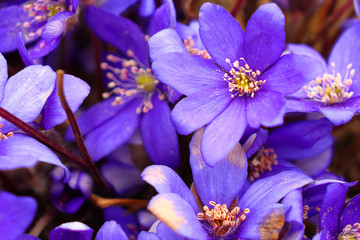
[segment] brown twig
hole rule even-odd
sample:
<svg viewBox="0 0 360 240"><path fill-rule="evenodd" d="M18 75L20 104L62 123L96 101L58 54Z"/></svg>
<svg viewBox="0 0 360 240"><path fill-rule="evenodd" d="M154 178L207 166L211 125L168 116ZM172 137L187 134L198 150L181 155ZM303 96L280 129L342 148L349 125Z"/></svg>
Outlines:
<svg viewBox="0 0 360 240"><path fill-rule="evenodd" d="M81 134L80 129L76 121L75 117L66 100L66 99L63 86L63 79L65 72L62 70L56 70L57 78L58 95L60 99L61 103L62 106L65 111L71 127L77 144L88 169L90 172L94 177L96 181L104 186L109 189L110 188L106 181L103 178L100 173L98 169L95 165L88 152Z"/></svg>
<svg viewBox="0 0 360 240"><path fill-rule="evenodd" d="M100 208L104 208L112 206L120 206L127 207L133 210L142 209L142 208L146 208L149 202L148 200L134 199L117 199L103 198L94 194L91 195L91 200L94 204L96 206Z"/></svg>

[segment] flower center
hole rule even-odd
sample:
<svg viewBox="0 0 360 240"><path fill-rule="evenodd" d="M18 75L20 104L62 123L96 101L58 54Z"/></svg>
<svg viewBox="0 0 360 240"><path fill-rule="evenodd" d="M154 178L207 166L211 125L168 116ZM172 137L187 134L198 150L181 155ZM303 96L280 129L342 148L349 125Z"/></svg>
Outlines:
<svg viewBox="0 0 360 240"><path fill-rule="evenodd" d="M4 125L2 122L0 125L0 140L6 139L5 140L10 137L14 135L14 134L13 132L9 132L5 134L4 135L1 131L1 129ZM1 116L0 119L1 121Z"/></svg>
<svg viewBox="0 0 360 240"><path fill-rule="evenodd" d="M303 87L307 92L308 97L316 101L318 101L328 105L330 104L339 103L345 101L351 97L354 93L349 91L350 87L352 84L352 78L356 70L352 69L351 70L352 64L348 64L346 68L347 69L344 77L342 77L340 73L335 73L335 64L333 63L331 64L332 70L332 74L324 73L322 77L317 77L315 80L311 81L308 85Z"/></svg>
<svg viewBox="0 0 360 240"><path fill-rule="evenodd" d="M207 51L205 50L200 50L194 47L194 42L191 36L189 36L188 39L186 39L183 41L186 48L189 53L193 55L197 55L205 59L209 59L211 58Z"/></svg>
<svg viewBox="0 0 360 240"><path fill-rule="evenodd" d="M268 148L260 150L260 151L253 160L249 161L248 165L249 167L249 172L248 177L249 175L249 180L253 183L254 179L259 177L261 173L265 172L266 170L271 171L272 169L272 165L277 165L277 156L273 149L269 148Z"/></svg>
<svg viewBox="0 0 360 240"><path fill-rule="evenodd" d="M133 57L129 60L121 58L111 54L107 55L106 58L107 62L101 63L101 69L106 71L106 76L110 81L108 84L110 91L103 93L103 97L107 98L113 95L117 95L112 104L113 106L121 104L135 97L143 97L143 103L136 109L137 113L146 112L153 108L153 105L151 99L156 90L160 100L164 100L165 98L164 94L159 91L156 86L159 82L156 78L151 69L144 66L136 60L132 51L128 51L128 55Z"/></svg>
<svg viewBox="0 0 360 240"><path fill-rule="evenodd" d="M261 73L257 70L253 71L245 61L243 58L239 58L244 62L244 66L240 66L239 61L235 61L232 65L229 59L224 60L231 66L230 71L224 74L223 79L228 83L229 91L232 97L238 96L242 96L245 94L249 96L254 97L255 94L267 80L257 80Z"/></svg>
<svg viewBox="0 0 360 240"><path fill-rule="evenodd" d="M352 225L350 225L350 224L345 227L342 232L342 233L339 234L338 239L339 240L360 240L360 223L356 223Z"/></svg>
<svg viewBox="0 0 360 240"><path fill-rule="evenodd" d="M41 36L42 30L46 22L56 14L63 11L68 11L66 10L72 11L73 5L67 6L66 0L38 0L36 1L30 1L24 4L23 7L24 11L27 13L31 20L27 21L23 23L24 30L24 34L25 38L32 38L36 37Z"/></svg>
<svg viewBox="0 0 360 240"><path fill-rule="evenodd" d="M246 215L251 211L246 207L241 213L239 207L235 207L230 212L225 204L221 205L214 202L210 200L209 204L214 207L211 210L206 204L203 208L204 212L197 213L197 218L201 221L205 220L210 226L211 230L215 236L224 237L228 236L229 234L233 233L240 224L242 222L246 219Z"/></svg>

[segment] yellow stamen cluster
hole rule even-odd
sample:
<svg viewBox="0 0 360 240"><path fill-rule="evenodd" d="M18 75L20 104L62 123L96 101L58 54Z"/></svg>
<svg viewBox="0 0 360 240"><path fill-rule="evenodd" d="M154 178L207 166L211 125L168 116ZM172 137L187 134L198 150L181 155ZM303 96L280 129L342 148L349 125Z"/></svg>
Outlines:
<svg viewBox="0 0 360 240"><path fill-rule="evenodd" d="M126 60L128 59L123 59L111 54L107 55L107 62L101 63L101 69L106 71L106 76L110 81L107 86L112 90L103 93L103 98L108 98L112 95L116 95L115 99L112 104L114 106L119 105L136 96L142 96L144 100L142 104L136 110L138 114L147 112L153 108L152 97L156 90L156 86L159 82L156 78L151 69L144 66L140 66L140 64L135 57L132 51L128 51L128 56L133 58ZM158 91L159 100L164 100L165 98L164 94Z"/></svg>
<svg viewBox="0 0 360 240"><path fill-rule="evenodd" d="M14 133L13 132L9 132L5 134L4 135L1 131L1 129L4 125L2 122L0 125L0 140L6 139L5 140L14 135Z"/></svg>
<svg viewBox="0 0 360 240"><path fill-rule="evenodd" d="M360 240L360 223L356 223L352 225L350 225L350 224L345 227L342 232L342 233L339 234L338 239L339 240Z"/></svg>
<svg viewBox="0 0 360 240"><path fill-rule="evenodd" d="M231 67L230 71L224 74L223 79L228 82L229 91L232 97L238 96L242 96L245 94L253 98L255 94L267 80L256 80L261 74L259 70L254 71L250 68L243 58L239 58L244 62L244 66L241 66L239 61L235 61L232 65L229 59L225 60Z"/></svg>
<svg viewBox="0 0 360 240"><path fill-rule="evenodd" d="M345 101L351 97L354 93L349 91L350 87L352 84L352 78L356 70L352 69L351 70L352 64L347 64L347 70L343 78L340 73L335 73L335 65L333 62L331 65L332 69L332 73L324 73L321 77L317 77L315 80L311 81L308 85L303 87L307 92L307 96L312 99L323 103L327 105L338 103Z"/></svg>
<svg viewBox="0 0 360 240"><path fill-rule="evenodd" d="M240 207L234 207L230 212L225 204L221 205L214 202L210 200L209 204L214 207L211 210L206 204L203 208L203 212L197 213L197 218L201 221L206 221L210 226L212 232L213 232L214 236L225 237L234 232L239 225L246 219L246 215L251 211L247 208L240 212Z"/></svg>

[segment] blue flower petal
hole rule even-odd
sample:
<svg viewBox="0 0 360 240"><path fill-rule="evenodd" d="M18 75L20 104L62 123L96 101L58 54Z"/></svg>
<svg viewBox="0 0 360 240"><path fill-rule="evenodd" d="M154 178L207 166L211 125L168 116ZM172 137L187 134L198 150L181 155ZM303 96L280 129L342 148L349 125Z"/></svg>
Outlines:
<svg viewBox="0 0 360 240"><path fill-rule="evenodd" d="M240 239L279 239L280 233L285 223L285 215L289 209L286 205L280 204L271 204L251 210L250 208L250 213L246 215L247 217L243 223L239 227L238 233L236 237ZM241 212L244 209L240 209Z"/></svg>
<svg viewBox="0 0 360 240"><path fill-rule="evenodd" d="M170 22L170 18L171 18L168 5L167 4L163 4L158 8L157 8L152 17L149 24L148 29L149 36L152 36L161 30L169 28Z"/></svg>
<svg viewBox="0 0 360 240"><path fill-rule="evenodd" d="M248 208L250 209L250 214L252 214L251 211L258 208L269 204L276 203L288 193L293 190L302 187L307 184L312 182L313 180L309 177L301 173L293 171L284 171L280 173L257 181L250 185L249 189L243 195L238 204L241 209Z"/></svg>
<svg viewBox="0 0 360 240"><path fill-rule="evenodd" d="M307 56L290 54L286 54L279 59L276 63L265 71L259 78L262 80L266 80L266 83L262 87L262 89L270 90L275 91L288 95L297 91L302 87L323 73L323 70L319 61L313 58Z"/></svg>
<svg viewBox="0 0 360 240"><path fill-rule="evenodd" d="M340 217L340 221L339 230L341 231L348 225L352 225L355 223L360 223L359 206L360 208L360 194L358 194L345 205L345 208L344 208Z"/></svg>
<svg viewBox="0 0 360 240"><path fill-rule="evenodd" d="M152 198L148 206L148 210L171 229L175 232L186 238L196 240L207 240L207 235L199 221L196 216L191 206L183 199L179 195L172 193L162 193L164 194L159 194Z"/></svg>
<svg viewBox="0 0 360 240"><path fill-rule="evenodd" d="M165 223L159 222L156 228L156 233L161 239L176 240L187 240L184 237L178 234L177 234L164 224Z"/></svg>
<svg viewBox="0 0 360 240"><path fill-rule="evenodd" d="M19 239L16 240L40 240L40 239L34 236L26 234L22 235Z"/></svg>
<svg viewBox="0 0 360 240"><path fill-rule="evenodd" d="M247 24L245 32L245 59L251 69L262 72L277 61L285 48L285 18L279 7L276 4L273 3L261 5L251 17Z"/></svg>
<svg viewBox="0 0 360 240"><path fill-rule="evenodd" d="M34 65L26 68L10 78L7 82L5 89L4 97L0 105L0 106L27 123L34 121L40 113L47 99L50 95L54 88L56 75L49 66L44 66ZM5 120L3 130L1 131L6 132L16 129L17 128Z"/></svg>
<svg viewBox="0 0 360 240"><path fill-rule="evenodd" d="M242 189L247 178L247 159L244 151L239 143L236 144L234 148L223 160L219 162L213 167L207 165L203 158L200 150L201 140L203 129L201 129L194 134L190 144L190 164L192 169L194 184L198 194L204 205L208 205L210 201L213 201L220 204L225 204L229 207L241 189Z"/></svg>
<svg viewBox="0 0 360 240"><path fill-rule="evenodd" d="M113 151L128 140L139 125L140 118L140 114L136 113L136 109L141 103L142 99L134 99L133 101L126 103L126 107L114 117L107 121L103 124L89 133L85 139L85 143L93 160L96 161L100 159Z"/></svg>
<svg viewBox="0 0 360 240"><path fill-rule="evenodd" d="M22 32L19 32L16 39L17 43L17 47L21 58L26 67L27 66L35 65L35 64L28 51L25 46L25 44L23 40Z"/></svg>
<svg viewBox="0 0 360 240"><path fill-rule="evenodd" d="M71 75L65 74L63 81L64 93L67 101L72 112L76 112L76 111L90 92L90 88L88 84L82 80L78 78ZM49 97L45 105L43 122L45 129L49 129L65 121L67 118L66 114L61 105L59 97L57 93L57 86Z"/></svg>
<svg viewBox="0 0 360 240"><path fill-rule="evenodd" d="M188 52L185 47L185 46L177 32L173 29L169 28L170 29L165 29L158 32L150 38L148 42L149 44L149 51L150 57L152 61L155 61L163 56L168 53L177 52L182 52L186 53Z"/></svg>
<svg viewBox="0 0 360 240"><path fill-rule="evenodd" d="M0 230L2 239L11 240L18 240L30 225L35 215L37 207L36 201L30 197L18 197L12 194L5 191L0 191L0 206L2 206L0 212Z"/></svg>
<svg viewBox="0 0 360 240"><path fill-rule="evenodd" d="M215 62L225 70L230 70L230 66L225 60L230 58L230 62L236 61L245 56L244 49L244 32L238 22L221 6L210 3L205 3L200 7L199 18L199 24L200 26L199 31L202 43L203 43L207 51Z"/></svg>
<svg viewBox="0 0 360 240"><path fill-rule="evenodd" d="M171 118L178 132L183 135L187 135L199 129L209 123L221 113L230 103L232 99L228 94L228 90L224 88L225 89L208 89L192 94L178 102L171 113Z"/></svg>
<svg viewBox="0 0 360 240"><path fill-rule="evenodd" d="M77 122L80 128L81 133L84 135L88 134L92 130L100 126L118 114L127 104L123 104L112 106L112 102L113 102L115 97L113 97L96 104L90 108L86 110L77 118ZM67 140L75 140L71 128L68 128L65 135Z"/></svg>
<svg viewBox="0 0 360 240"><path fill-rule="evenodd" d="M195 199L193 195L189 189L180 177L170 168L165 166L157 165L153 165L146 168L141 174L143 180L151 185L160 193L175 193L182 197L193 209L195 213L199 212Z"/></svg>
<svg viewBox="0 0 360 240"><path fill-rule="evenodd" d="M121 14L132 5L139 1L137 0L127 0L123 1L115 0L107 0L103 1L97 1L102 5L99 5L99 7L105 10L110 12L115 15L119 15Z"/></svg>
<svg viewBox="0 0 360 240"><path fill-rule="evenodd" d="M286 234L284 238L285 239L302 240L304 235L304 229L305 231L303 220L303 208L302 189L297 189L290 192L285 196L281 202L283 204L285 204L291 206L290 210L286 216L286 222L290 224L290 229Z"/></svg>
<svg viewBox="0 0 360 240"><path fill-rule="evenodd" d="M328 68L327 64L325 60L320 53L311 47L307 45L303 44L288 44L287 46L287 50L291 52L292 54L303 55L304 55L317 59L323 70L323 72L327 72Z"/></svg>
<svg viewBox="0 0 360 240"><path fill-rule="evenodd" d="M64 169L65 175L64 182L69 181L70 177L70 173L68 169L63 165L57 156L44 145L40 143L34 139L24 134L16 133L12 136L5 140L0 140L0 170L10 170L25 167L30 167L35 165L39 161L45 162L51 164L58 166Z"/></svg>
<svg viewBox="0 0 360 240"><path fill-rule="evenodd" d="M119 225L114 221L108 221L104 223L98 232L96 236L95 240L127 240L129 239L125 233L122 229L120 225Z"/></svg>
<svg viewBox="0 0 360 240"><path fill-rule="evenodd" d="M139 61L143 64L147 66L149 65L148 61L147 52L147 43L144 35L140 28L133 22L125 18L118 16L112 14L104 10L92 6L88 6L86 10L86 20L88 24L91 28L100 38L116 47L124 54L126 54L128 50L132 50ZM100 18L103 21L99 21Z"/></svg>
<svg viewBox="0 0 360 240"><path fill-rule="evenodd" d="M217 163L225 158L232 150L239 141L244 132L246 127L245 114L245 109L246 107L242 99L234 99L226 108L223 112L218 115L214 120L205 127L202 138L201 145L201 151L205 162L211 166L213 166Z"/></svg>
<svg viewBox="0 0 360 240"><path fill-rule="evenodd" d="M215 64L208 60L196 55L192 55L188 53L180 52L174 52L165 54L159 58L153 63L152 68L159 81L160 81L174 88L181 93L187 96L197 92L212 88L224 88L228 89L226 82L222 80L222 75Z"/></svg>
<svg viewBox="0 0 360 240"><path fill-rule="evenodd" d="M334 149L330 148L329 149L319 154L312 157L299 160L294 163L296 165L310 176L314 178L318 176L326 170L330 165L332 160L333 154L333 150Z"/></svg>
<svg viewBox="0 0 360 240"><path fill-rule="evenodd" d="M268 91L261 89L260 91L256 92L253 98L247 97L247 105L246 114L247 122L249 126L254 128L258 128L262 125L269 127L279 125L283 123L283 119L285 112L286 101L281 93L272 91Z"/></svg>
<svg viewBox="0 0 360 240"><path fill-rule="evenodd" d="M7 63L5 59L1 53L0 54L0 103L2 100L4 95L5 87L6 83L8 79L7 67Z"/></svg>
<svg viewBox="0 0 360 240"><path fill-rule="evenodd" d="M321 239L333 239L337 236L338 232L339 223L340 215L342 211L344 206L347 189L347 187L341 184L333 183L327 187L322 206L320 212L320 221L319 221L322 232Z"/></svg>
<svg viewBox="0 0 360 240"><path fill-rule="evenodd" d="M91 228L84 224L80 222L70 222L62 224L51 231L49 235L49 240L65 240L63 239L70 240L91 240L93 231Z"/></svg>
<svg viewBox="0 0 360 240"><path fill-rule="evenodd" d="M347 65L352 64L351 68L355 70L353 78L352 76L353 81L349 91L353 91L354 93L353 98L360 95L359 91L360 87L360 61L358 61L358 57L356 57L360 55L360 45L358 44L360 40L360 24L356 24L349 28L339 37L332 50L329 57L328 61L329 65L333 63L335 64L335 73L339 72L343 78L347 70Z"/></svg>
<svg viewBox="0 0 360 240"><path fill-rule="evenodd" d="M159 99L158 93L152 97L153 108L148 111L149 112L143 114L140 124L140 129L143 141L144 146L150 158L155 164L159 164L166 165L173 168L177 167L179 165L180 161L179 145L175 128L170 119L170 108L167 102Z"/></svg>
<svg viewBox="0 0 360 240"><path fill-rule="evenodd" d="M139 235L138 236L137 240L161 240L160 237L155 234L151 232L149 232L141 231ZM170 240L172 239L166 238Z"/></svg>
<svg viewBox="0 0 360 240"><path fill-rule="evenodd" d="M151 16L154 13L155 9L155 0L140 0L139 13L140 16L145 17Z"/></svg>

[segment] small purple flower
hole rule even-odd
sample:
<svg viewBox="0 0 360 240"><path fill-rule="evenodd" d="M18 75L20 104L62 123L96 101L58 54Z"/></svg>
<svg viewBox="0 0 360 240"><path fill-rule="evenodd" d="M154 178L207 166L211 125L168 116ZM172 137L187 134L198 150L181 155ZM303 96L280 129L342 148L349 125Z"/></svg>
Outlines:
<svg viewBox="0 0 360 240"><path fill-rule="evenodd" d="M167 225L171 230L180 235L179 239L222 239L277 239L285 222L285 217L289 209L287 205L278 203L286 194L311 182L310 178L300 173L289 171L285 171L276 175L260 180L250 185L247 180L247 161L244 150L238 143L228 156L213 167L209 167L204 160L200 151L201 138L203 130L198 130L194 135L190 147L191 152L190 163L193 174L194 184L190 191L178 175L168 167L157 165L147 167L142 173L143 179L154 187L160 193L150 201L148 208L161 222L157 228L163 228L163 224ZM167 235L161 235L163 231L156 231L161 239Z"/></svg>
<svg viewBox="0 0 360 240"><path fill-rule="evenodd" d="M322 197L317 196L313 189L311 189L312 193L315 196L309 198L313 203L318 204L319 220L318 224L320 227L320 232L314 236L313 240L338 239L342 240L359 239L360 237L360 217L359 213L360 201L360 194L357 195L349 201L345 202L346 198L346 194L349 187L355 185L350 183L346 184L333 182L333 183L322 186L323 190Z"/></svg>
<svg viewBox="0 0 360 240"><path fill-rule="evenodd" d="M204 126L205 127L201 150L205 160L208 164L214 165L226 156L240 139L247 125L253 128L258 128L262 125L270 127L282 124L285 111L285 96L297 91L306 80L314 78L311 71L316 61L308 57L287 54L282 56L285 45L284 16L280 9L274 4L264 4L254 13L247 25L245 33L237 22L223 7L207 3L200 8L199 19L201 40L206 50L211 57L210 61L199 56L194 56L184 51L172 52L165 48L163 53L157 51L156 46L164 46L171 37L161 32L162 37L150 42L151 56L154 56L153 70L160 81L174 88L187 96L177 104L171 114L172 120L179 134L187 135Z"/></svg>
<svg viewBox="0 0 360 240"><path fill-rule="evenodd" d="M111 14L103 10L88 6L87 11L87 22L99 37L112 44L118 48L127 58L114 54L107 55L106 60L101 66L105 73L108 80L109 92L104 93L105 100L87 110L78 120L82 133L86 135L85 142L92 157L96 161L110 153L129 139L135 130L139 127L145 148L153 162L165 164L172 167L178 166L179 160L178 140L175 129L170 119L170 108L168 104L168 87L159 82L150 67L147 48L147 38L140 28L133 22L125 18ZM165 4L154 12L149 28L156 32L169 26L170 17ZM104 21L97 21L100 17Z"/></svg>
<svg viewBox="0 0 360 240"><path fill-rule="evenodd" d="M21 40L25 42L20 44L20 46L40 39L35 46L30 49L30 55L32 59L36 59L46 55L57 46L63 33L74 25L77 20L75 15L77 8L78 0L38 0L34 1L29 1L21 5L15 5L1 9L0 14L1 20L0 29L5 32L1 36L0 52L5 53L15 50L17 46L17 41L16 41L18 33L21 33Z"/></svg>
<svg viewBox="0 0 360 240"><path fill-rule="evenodd" d="M360 24L356 24L345 31L339 38L335 44L328 59L328 63L313 49L309 47L301 45L290 45L289 50L296 54L302 54L310 56L317 60L321 63L320 67L316 70L317 77L306 83L301 90L291 96L288 101L287 105L288 111L307 112L320 112L335 125L347 123L353 117L354 113L360 112L360 62L358 58L360 51L359 43L360 39Z"/></svg>
<svg viewBox="0 0 360 240"><path fill-rule="evenodd" d="M266 130L261 129L251 136L244 146L251 145L247 151L248 158L252 158L249 161L249 176L250 180L266 177L286 170L294 170L298 168L307 174L312 177L317 177L327 169L331 162L333 149L332 150L333 140L331 133L333 125L325 118L317 120L307 120L290 123L273 130L268 135Z"/></svg>

